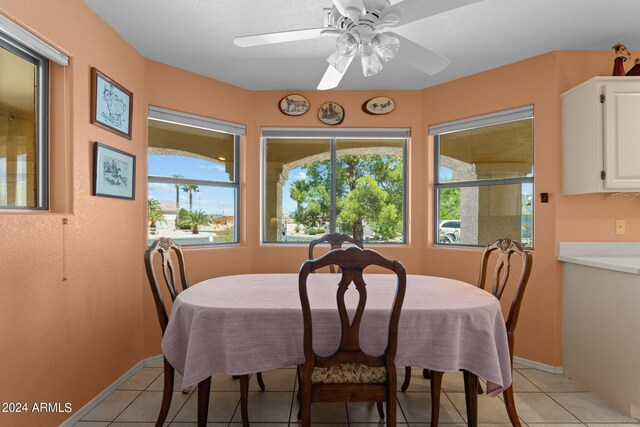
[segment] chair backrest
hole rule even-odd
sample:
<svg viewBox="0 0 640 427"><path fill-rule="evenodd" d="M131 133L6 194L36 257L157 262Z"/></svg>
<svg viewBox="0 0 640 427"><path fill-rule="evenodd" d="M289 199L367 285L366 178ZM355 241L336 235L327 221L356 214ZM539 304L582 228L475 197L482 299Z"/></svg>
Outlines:
<svg viewBox="0 0 640 427"><path fill-rule="evenodd" d="M523 249L519 243L508 238L499 239L492 244L485 247L482 258L478 287L489 291L485 287L488 274L487 268L489 258L492 252L498 251L498 259L492 275L491 281L492 287L490 291L495 297L501 299L509 278L511 265L510 263L512 254L516 254L522 258L522 268L516 286L516 290L511 303L508 316L506 322L506 327L509 335L510 343L512 347L512 336L516 326L525 289L531 272L533 259L531 253Z"/></svg>
<svg viewBox="0 0 640 427"><path fill-rule="evenodd" d="M154 260L156 253L161 255L162 276L171 296L171 300L174 301L179 292L188 288L188 284L183 253L179 245L170 239L161 237L150 246L145 252L145 266L154 299L159 320L163 335L168 322L168 313L158 282L158 278L154 268ZM176 255L177 263L177 267L172 257L172 253ZM178 273L180 281L176 282L176 272ZM180 288L176 285L180 284Z"/></svg>
<svg viewBox="0 0 640 427"><path fill-rule="evenodd" d="M315 246L326 242L330 244L330 250L341 248L343 243L348 242L362 249L363 245L361 241L355 239L345 234L335 233L331 233L323 236L310 242L308 252L308 259L311 260L315 258L313 254ZM329 265L330 272L335 273L334 265Z"/></svg>
<svg viewBox="0 0 640 427"><path fill-rule="evenodd" d="M358 363L373 367L385 366L389 369L393 369L397 346L398 323L406 289L406 271L400 262L387 259L377 252L372 250L355 247L350 247L345 249L336 249L315 260L308 260L303 264L299 273L299 290L303 315L304 329L304 345L305 363L313 362L313 366L327 367L340 363ZM332 264L340 267L342 271L337 290L337 307L341 324L341 337L339 346L335 353L326 357L319 356L314 352L312 336L312 318L307 289L307 279L310 273L318 269ZM391 314L389 322L387 346L383 354L378 356L369 356L361 350L359 337L361 320L365 309L367 298L366 284L363 275L363 270L370 265L376 265L392 271L397 277L396 292L390 310ZM345 304L345 294L352 282L355 286L359 296L357 308L351 322Z"/></svg>

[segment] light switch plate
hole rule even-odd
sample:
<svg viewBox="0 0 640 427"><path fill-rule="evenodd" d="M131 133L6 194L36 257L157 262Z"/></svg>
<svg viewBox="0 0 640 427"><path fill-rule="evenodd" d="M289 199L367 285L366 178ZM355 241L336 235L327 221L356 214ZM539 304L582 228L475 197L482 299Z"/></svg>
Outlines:
<svg viewBox="0 0 640 427"><path fill-rule="evenodd" d="M626 220L619 219L617 220L616 221L616 226L615 224L616 234L619 235L624 235L626 231L625 226L626 226L625 221Z"/></svg>

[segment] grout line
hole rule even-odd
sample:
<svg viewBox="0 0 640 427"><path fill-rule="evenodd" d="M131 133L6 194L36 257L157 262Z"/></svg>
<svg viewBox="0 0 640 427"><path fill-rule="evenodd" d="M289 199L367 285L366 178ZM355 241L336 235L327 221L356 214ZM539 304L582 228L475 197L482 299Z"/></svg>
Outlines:
<svg viewBox="0 0 640 427"><path fill-rule="evenodd" d="M522 377L529 383L535 387L538 391L542 392L542 390L532 381L523 374L519 372L517 373ZM512 386L513 384L513 374L512 376ZM514 387L514 393L516 392ZM534 369L536 368L532 368L530 369Z"/></svg>
<svg viewBox="0 0 640 427"><path fill-rule="evenodd" d="M400 413L401 412L407 426L411 426L410 425L409 421L405 413L401 403L400 401L401 400L396 398L397 404L400 409ZM403 393L402 391L401 393Z"/></svg>
<svg viewBox="0 0 640 427"><path fill-rule="evenodd" d="M348 410L347 406L347 402L342 403L344 404L345 412L346 412L347 426L350 426L351 424L349 418Z"/></svg>
<svg viewBox="0 0 640 427"><path fill-rule="evenodd" d="M296 391L297 375L297 371L295 376L294 374L293 388L292 393L292 397L290 407L289 416L287 422L288 426L292 425L291 421L293 414L294 399L296 399ZM296 421L297 419L297 413L296 415Z"/></svg>
<svg viewBox="0 0 640 427"><path fill-rule="evenodd" d="M116 419L131 405L134 401L138 399L143 392L144 391L140 391L134 390L133 391L138 392L138 395L121 411L110 421L106 421L110 423L110 424L115 422ZM113 390L116 391L131 391L133 390ZM81 419L80 421L95 421L93 420L85 420ZM109 394L110 396L113 392Z"/></svg>
<svg viewBox="0 0 640 427"><path fill-rule="evenodd" d="M441 390L441 395L440 399L442 402L442 394L444 394L446 398L452 405L456 411L461 417L463 421L463 423L467 423L466 417L466 413L463 415L460 411L456 406L450 397L449 398L448 392L444 391L444 389ZM442 403L440 406L442 407ZM479 425L479 421L478 419L478 423Z"/></svg>
<svg viewBox="0 0 640 427"><path fill-rule="evenodd" d="M568 409L562 405L562 404L551 397L547 392L543 392L545 395L569 413L575 418L581 422L582 424L586 425L586 423Z"/></svg>

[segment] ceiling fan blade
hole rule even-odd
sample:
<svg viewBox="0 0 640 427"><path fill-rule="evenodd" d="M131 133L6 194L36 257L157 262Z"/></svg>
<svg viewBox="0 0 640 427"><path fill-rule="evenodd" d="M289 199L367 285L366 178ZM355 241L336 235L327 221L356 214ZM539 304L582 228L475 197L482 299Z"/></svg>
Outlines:
<svg viewBox="0 0 640 427"><path fill-rule="evenodd" d="M322 27L324 28L316 28L268 33L244 36L234 38L234 44L240 47L249 47L303 40L312 39L328 35L338 35L342 32L336 29Z"/></svg>
<svg viewBox="0 0 640 427"><path fill-rule="evenodd" d="M412 0L404 0L387 8L382 12L381 17L383 17L388 13L396 13L400 15L400 20L394 25L389 25L396 27L429 17L435 15L454 9L472 4L483 0L458 0L436 1Z"/></svg>
<svg viewBox="0 0 640 427"><path fill-rule="evenodd" d="M384 33L400 39L400 44L396 58L429 75L434 75L440 72L446 68L451 61L447 58L421 46L412 41L392 32Z"/></svg>
<svg viewBox="0 0 640 427"><path fill-rule="evenodd" d="M334 88L338 86L341 80L352 61L354 57L351 57L350 56L343 72L340 72L333 67L335 66L329 65L322 79L318 85L317 90L326 90Z"/></svg>

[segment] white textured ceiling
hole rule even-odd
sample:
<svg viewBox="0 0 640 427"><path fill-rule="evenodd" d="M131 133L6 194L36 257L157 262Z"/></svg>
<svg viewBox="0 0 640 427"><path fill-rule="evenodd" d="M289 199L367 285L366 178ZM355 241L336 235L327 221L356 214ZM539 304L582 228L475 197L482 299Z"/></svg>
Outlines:
<svg viewBox="0 0 640 427"><path fill-rule="evenodd" d="M328 67L325 59L335 48L334 38L286 43L261 47L241 48L234 45L232 39L240 35L318 27L323 25L322 9L333 6L331 0L84 0L89 6L145 57L252 90L314 90ZM385 64L379 75L364 78L358 61L354 61L337 90L365 90L420 89L555 50L607 50L617 41L624 42L635 57L640 55L640 0L484 0L477 3L409 24L396 31L402 35L451 59L451 63L442 73L428 77L397 59ZM443 2L448 0L423 0Z"/></svg>

